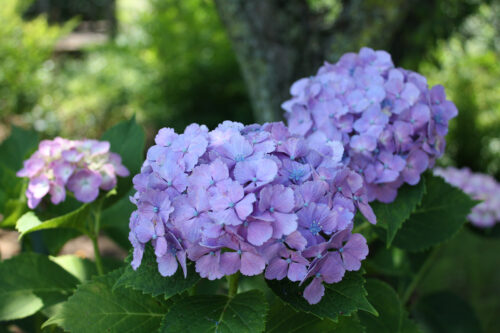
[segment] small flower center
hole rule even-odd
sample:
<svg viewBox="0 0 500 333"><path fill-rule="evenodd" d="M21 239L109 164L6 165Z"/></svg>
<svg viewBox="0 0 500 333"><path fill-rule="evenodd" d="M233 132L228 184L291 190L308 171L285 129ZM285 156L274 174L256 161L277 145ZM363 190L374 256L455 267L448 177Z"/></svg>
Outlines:
<svg viewBox="0 0 500 333"><path fill-rule="evenodd" d="M286 261L289 265L292 261L290 258L287 258Z"/></svg>
<svg viewBox="0 0 500 333"><path fill-rule="evenodd" d="M313 235L318 235L320 231L321 233L322 228L316 220L313 220L309 229L310 231Z"/></svg>
<svg viewBox="0 0 500 333"><path fill-rule="evenodd" d="M273 208L275 207L270 207L269 210L272 214L273 213L275 209Z"/></svg>
<svg viewBox="0 0 500 333"><path fill-rule="evenodd" d="M153 207L153 212L156 213L160 212L159 211L159 208L156 206Z"/></svg>

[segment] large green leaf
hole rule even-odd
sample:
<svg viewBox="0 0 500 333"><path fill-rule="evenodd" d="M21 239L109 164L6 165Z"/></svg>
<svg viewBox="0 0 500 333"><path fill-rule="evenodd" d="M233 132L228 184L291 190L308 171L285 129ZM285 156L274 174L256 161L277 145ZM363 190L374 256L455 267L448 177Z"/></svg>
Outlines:
<svg viewBox="0 0 500 333"><path fill-rule="evenodd" d="M468 303L452 293L448 292L439 292L434 294L428 295L421 299L417 304L415 310L415 316L423 325L426 332L433 333L459 333L482 332L481 326L473 310Z"/></svg>
<svg viewBox="0 0 500 333"><path fill-rule="evenodd" d="M109 141L111 146L110 150L115 153L119 154L122 158L123 164L127 167L130 172L130 176L125 178L119 177L117 184L118 195L104 203L106 208L117 201L125 195L129 191L132 186L131 178L138 173L144 159L145 135L143 129L137 124L134 116L130 120L121 122L111 128L104 133L101 140Z"/></svg>
<svg viewBox="0 0 500 333"><path fill-rule="evenodd" d="M10 135L0 146L0 163L13 170L17 171L21 169L23 160L26 158L28 153L35 149L38 142L38 134L33 131L26 130L12 125L12 130Z"/></svg>
<svg viewBox="0 0 500 333"><path fill-rule="evenodd" d="M195 271L192 263L188 263L188 271L186 279L180 267L174 275L170 277L164 277L159 274L156 259L153 248L150 245L146 246L142 262L138 269L134 271L130 265L127 265L122 275L117 281L115 287L126 287L135 289L154 296L162 295L166 298L182 292L190 288L200 280L200 276Z"/></svg>
<svg viewBox="0 0 500 333"><path fill-rule="evenodd" d="M136 209L136 206L130 202L129 196L133 194L134 190L131 190L116 203L102 212L101 217L101 229L112 239L124 249L129 249L131 245L128 239L129 231L129 221L131 213Z"/></svg>
<svg viewBox="0 0 500 333"><path fill-rule="evenodd" d="M260 291L255 290L239 294L232 298L220 295L199 295L186 297L175 303L171 308L162 321L162 326L160 332L170 332L174 333L183 332L214 332L221 333L225 332L252 333L256 333L264 331L265 327L265 319L267 312L267 304L263 295Z"/></svg>
<svg viewBox="0 0 500 333"><path fill-rule="evenodd" d="M3 215L3 221L0 221L1 227L13 227L18 218L27 210L26 203L26 199L24 196L23 179L17 177L16 172L22 168L23 160L29 156L26 156L35 149L38 142L38 134L33 131L26 130L12 125L12 130L10 136L0 144L0 214Z"/></svg>
<svg viewBox="0 0 500 333"><path fill-rule="evenodd" d="M121 122L109 129L103 134L101 139L110 142L110 150L115 153L119 154L122 158L122 162L129 170L132 175L138 172L142 164L145 141L145 135L143 129L139 126L135 120L134 116L130 120Z"/></svg>
<svg viewBox="0 0 500 333"><path fill-rule="evenodd" d="M398 296L391 286L384 282L374 279L368 279L366 285L365 285L368 292L368 301L377 309L379 316L377 317L369 313L361 312L358 313L361 323L365 328L367 333L406 333L419 332L414 323L408 318L408 314L402 306Z"/></svg>
<svg viewBox="0 0 500 333"><path fill-rule="evenodd" d="M378 202L371 203L371 205L377 218L377 227L382 227L385 231L387 248L390 246L397 232L414 211L421 202L425 192L425 179L423 176L422 179L416 186L411 186L407 184L398 190L398 195L395 201L389 204Z"/></svg>
<svg viewBox="0 0 500 333"><path fill-rule="evenodd" d="M491 333L497 333L500 326L500 294L500 238L485 238L473 233L467 228L463 228L458 235L442 246L434 264L421 281L417 289L419 294L430 294L444 290L449 290L459 295L468 301L474 309L485 331Z"/></svg>
<svg viewBox="0 0 500 333"><path fill-rule="evenodd" d="M59 265L76 278L81 282L89 280L92 276L97 275L97 271L96 267L94 263L88 259L82 258L72 255L65 255L61 256L55 257L50 257L50 259Z"/></svg>
<svg viewBox="0 0 500 333"><path fill-rule="evenodd" d="M157 330L164 315L168 309L168 305L140 292L123 288L112 289L123 270L116 270L104 276L97 277L79 286L76 291L49 320L44 323L43 327L56 324L65 330L75 333L108 332L153 332Z"/></svg>
<svg viewBox="0 0 500 333"><path fill-rule="evenodd" d="M312 332L333 333L357 333L364 332L364 329L357 318L353 316L344 316L340 317L337 323L334 322L328 319L320 319L317 317L306 312L296 311L291 307L285 304L280 301L276 301L271 308L267 318L266 329L265 333L279 333L283 332L292 333L308 333Z"/></svg>
<svg viewBox="0 0 500 333"><path fill-rule="evenodd" d="M60 228L73 229L77 230L84 234L88 233L87 223L91 210L91 204L84 204L78 209L69 213L46 221L42 221L32 212L25 213L18 221L15 228L21 233L20 237L22 237L29 233L39 230Z"/></svg>
<svg viewBox="0 0 500 333"><path fill-rule="evenodd" d="M22 179L16 176L15 170L9 168L4 165L0 164L0 214L2 214L4 218L0 223L1 227L10 227L15 226L15 223L20 216L27 210L25 191L26 182Z"/></svg>
<svg viewBox="0 0 500 333"><path fill-rule="evenodd" d="M78 283L77 279L47 257L38 254L30 253L24 253L0 263L0 320L11 320L26 317L31 315L43 308L65 300L73 291Z"/></svg>
<svg viewBox="0 0 500 333"><path fill-rule="evenodd" d="M447 184L439 177L427 177L426 182L426 192L420 205L398 232L394 240L394 244L400 248L412 251L420 251L447 240L458 232L464 223L471 209L476 203L460 190Z"/></svg>
<svg viewBox="0 0 500 333"><path fill-rule="evenodd" d="M364 261L363 265L369 274L380 274L390 276L407 276L412 273L410 263L408 259L407 252L395 247L386 248L385 244L380 243L370 243L370 256Z"/></svg>
<svg viewBox="0 0 500 333"><path fill-rule="evenodd" d="M329 318L337 322L339 315L349 315L358 310L366 311L376 315L377 311L373 307L368 301L366 297L367 293L364 287L365 281L360 272L348 272L340 282L332 284L324 284L325 288L325 294L319 303L311 305L302 296L305 285L299 287L299 283L294 283L287 280L278 281L276 280L267 280L268 286L273 290L276 295L296 309L314 314L320 318Z"/></svg>
<svg viewBox="0 0 500 333"><path fill-rule="evenodd" d="M77 238L82 233L74 229L58 228L53 229L46 229L41 232L41 236L43 244L47 251L51 255L58 255L59 253L66 243L72 239Z"/></svg>

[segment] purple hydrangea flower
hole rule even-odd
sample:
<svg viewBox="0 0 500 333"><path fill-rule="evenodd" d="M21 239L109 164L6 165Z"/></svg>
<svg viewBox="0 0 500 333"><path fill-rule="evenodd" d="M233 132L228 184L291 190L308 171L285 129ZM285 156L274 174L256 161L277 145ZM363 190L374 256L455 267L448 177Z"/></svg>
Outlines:
<svg viewBox="0 0 500 333"><path fill-rule="evenodd" d="M443 177L446 182L462 190L473 199L483 201L474 207L468 216L468 220L476 227L485 228L493 227L496 223L500 223L500 184L492 177L488 175L478 173L474 173L468 168L457 169L452 167L446 168L434 168L434 174Z"/></svg>
<svg viewBox="0 0 500 333"><path fill-rule="evenodd" d="M150 148L140 174L133 178L135 193L131 199L138 209L132 214L129 238L134 248L133 268L138 269L146 244L150 243L154 248L160 274L169 277L181 266L185 272L186 258L195 262L196 271L202 277L213 280L239 272L244 275L264 274L267 279L288 279L292 281L304 281L313 269L322 274L321 282L332 283L340 281L347 267L344 263L352 258L337 252L337 258L330 254L328 261L337 260L339 267L329 271L328 265L318 264L317 257L303 255L322 245L328 252L333 240L341 232L348 237L351 233L353 218L358 208L366 215L373 214L369 206L362 177L345 167L342 161L344 155L343 136L338 133L327 133L306 139L292 132L282 123L244 126L238 123L226 121L210 132L203 126L191 125L180 135L169 129L161 129L155 139L156 144ZM362 261L366 243L354 241L346 253L356 253L358 259ZM318 293L307 301L315 302L322 298ZM346 186L342 191L337 186Z"/></svg>
<svg viewBox="0 0 500 333"><path fill-rule="evenodd" d="M324 63L315 76L298 80L290 89L292 98L281 105L285 111L291 133L297 134L315 142L321 137L342 141L345 149L344 160L347 165L364 177L368 193L366 197L371 201L376 199L383 202L390 202L394 200L398 189L404 182L414 186L420 179L420 175L428 168L433 166L435 160L443 154L449 121L457 115L457 110L454 104L446 98L443 86L435 86L429 89L425 78L419 74L400 68L395 68L388 53L363 47L358 54L352 53L345 54L336 64Z"/></svg>
<svg viewBox="0 0 500 333"><path fill-rule="evenodd" d="M109 142L93 140L69 140L58 137L53 140L44 140L40 142L38 150L26 161L22 169L17 172L17 176L30 178L26 194L28 201L28 206L33 209L39 204L46 195L50 194L52 203L57 204L65 200L67 190L73 193L76 199L82 202L92 202L98 197L100 189L108 191L114 188L117 182L116 176L126 177L130 174L127 168L123 166L119 155L108 151L110 147Z"/></svg>

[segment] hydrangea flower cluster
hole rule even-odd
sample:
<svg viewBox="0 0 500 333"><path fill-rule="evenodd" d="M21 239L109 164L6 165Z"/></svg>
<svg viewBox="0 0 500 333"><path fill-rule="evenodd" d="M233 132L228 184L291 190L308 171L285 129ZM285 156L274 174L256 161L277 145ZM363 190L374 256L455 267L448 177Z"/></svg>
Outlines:
<svg viewBox="0 0 500 333"><path fill-rule="evenodd" d="M94 201L99 194L99 188L107 192L116 186L117 176L125 177L129 175L129 171L122 163L121 158L118 154L109 152L110 146L109 142L86 139L87 140L69 140L58 137L53 140L44 140L40 142L38 149L28 160L24 161L24 167L17 172L17 176L30 178L26 193L30 209L36 208L46 194L50 194L52 204L58 204L65 200L67 190L72 192L77 200L85 203Z"/></svg>
<svg viewBox="0 0 500 333"><path fill-rule="evenodd" d="M434 174L443 177L446 182L462 190L473 199L483 201L474 207L468 217L469 221L475 226L483 228L491 227L500 222L500 184L492 177L488 175L478 173L474 173L468 168L457 169L452 167L446 168L434 168Z"/></svg>
<svg viewBox="0 0 500 333"><path fill-rule="evenodd" d="M322 142L316 145L299 136L292 135L283 123L244 126L239 123L226 121L209 133L207 127L194 124L188 126L182 134L176 134L172 129L164 128L159 131L155 139L156 144L150 148L140 173L133 178L134 187L137 191L131 199L138 209L131 215L129 238L134 248L132 266L135 270L140 265L146 243L150 242L154 248L160 275L171 276L181 267L185 276L187 259L195 262L196 271L203 277L212 280L239 272L248 276L264 273L264 278L308 282L303 296L311 303L318 303L324 294L323 282L332 283L340 281L346 271L358 270L368 251L366 240L359 234L352 234L353 218L358 208L372 223L376 222L373 212L368 204L362 177L340 164L344 149L339 142Z"/></svg>
<svg viewBox="0 0 500 333"><path fill-rule="evenodd" d="M332 140L342 142L346 150L345 163L358 173L362 174L367 185L369 201L376 200L388 203L393 201L397 194L397 189L405 182L412 185L418 183L422 172L433 166L435 159L443 154L449 120L457 115L457 110L454 104L446 98L444 88L438 85L429 89L425 77L415 72L395 67L388 52L362 48L359 53L347 53L335 64L325 63L319 70L316 76L300 79L292 85L290 90L292 98L282 104L291 133L304 136L310 141Z"/></svg>

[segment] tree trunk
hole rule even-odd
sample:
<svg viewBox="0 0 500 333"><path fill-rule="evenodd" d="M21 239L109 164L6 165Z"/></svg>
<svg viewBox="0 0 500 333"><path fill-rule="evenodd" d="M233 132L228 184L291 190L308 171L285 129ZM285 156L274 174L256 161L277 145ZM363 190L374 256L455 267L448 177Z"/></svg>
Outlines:
<svg viewBox="0 0 500 333"><path fill-rule="evenodd" d="M317 35L311 31L309 16L309 9L306 0L215 0L219 14L226 27L238 59L247 86L254 111L255 119L260 123L274 121L281 118L280 104L288 98L288 90L291 82L303 75L319 64L321 60L311 51L310 46Z"/></svg>
<svg viewBox="0 0 500 333"><path fill-rule="evenodd" d="M256 120L260 123L279 120L282 116L281 103L289 98L289 87L296 80L302 77L312 75L324 60L336 61L340 55L346 52L357 52L362 45L383 49L390 41L389 37L397 29L416 0L397 0L389 2L380 0L360 0L344 1L342 10L333 26L327 29L323 28L321 18L311 12L306 0L215 0L219 14L226 27L235 51L248 88Z"/></svg>

